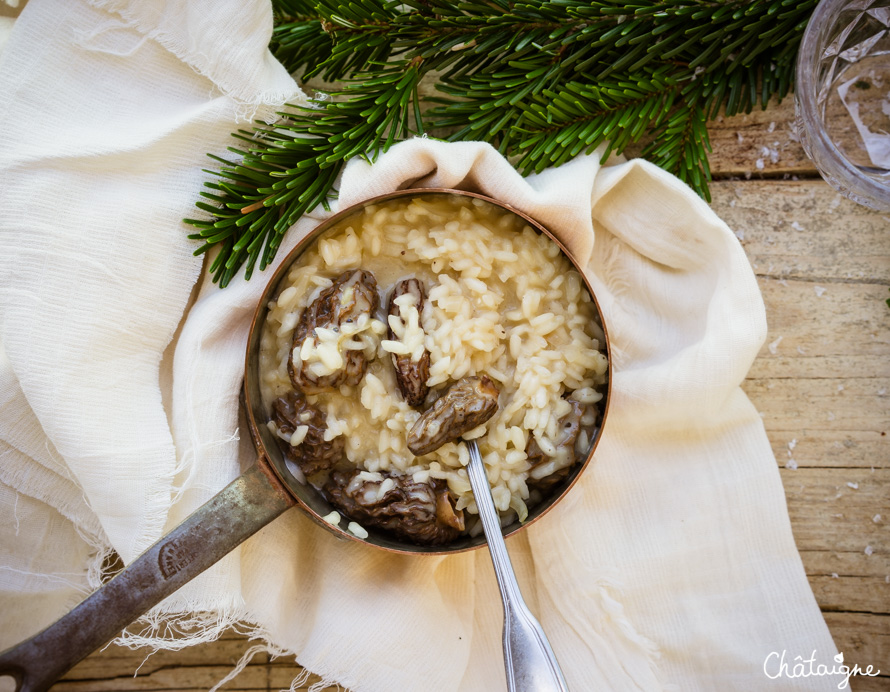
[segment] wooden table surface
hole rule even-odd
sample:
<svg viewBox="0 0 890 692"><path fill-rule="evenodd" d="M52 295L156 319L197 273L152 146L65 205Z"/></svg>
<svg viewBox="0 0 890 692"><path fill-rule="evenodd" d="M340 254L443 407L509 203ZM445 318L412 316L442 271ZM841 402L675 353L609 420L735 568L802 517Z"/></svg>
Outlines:
<svg viewBox="0 0 890 692"><path fill-rule="evenodd" d="M743 386L762 416L783 479L793 531L813 591L845 662L882 670L880 678L853 678L852 689L864 692L890 689L890 546L888 539L890 476L890 311L885 301L890 295L890 215L869 211L846 200L821 180L795 138L791 99L767 110L711 122L713 207L738 236L749 257L764 296L769 327L767 339ZM231 670L251 643L233 632L216 642L153 655L112 646L83 661L52 689L57 692L96 692L102 690L208 690ZM224 690L285 690L301 670L294 662L259 654Z"/></svg>

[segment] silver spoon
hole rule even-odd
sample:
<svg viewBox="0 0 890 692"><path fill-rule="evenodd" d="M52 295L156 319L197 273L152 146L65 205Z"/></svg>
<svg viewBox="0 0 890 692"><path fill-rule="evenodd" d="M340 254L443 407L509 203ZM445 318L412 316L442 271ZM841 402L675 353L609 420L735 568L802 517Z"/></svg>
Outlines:
<svg viewBox="0 0 890 692"><path fill-rule="evenodd" d="M494 505L489 484L477 444L474 440L466 440L470 458L468 473L471 485L488 544L502 599L505 614L503 636L503 645L508 688L509 692L569 692L558 663L547 638L539 622L531 613L523 599L519 589L502 534L499 516Z"/></svg>

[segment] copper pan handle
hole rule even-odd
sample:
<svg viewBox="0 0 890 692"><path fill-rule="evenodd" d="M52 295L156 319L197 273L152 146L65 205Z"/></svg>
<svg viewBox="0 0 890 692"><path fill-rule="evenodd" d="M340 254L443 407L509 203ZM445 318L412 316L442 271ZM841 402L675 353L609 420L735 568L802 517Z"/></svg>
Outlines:
<svg viewBox="0 0 890 692"><path fill-rule="evenodd" d="M294 499L284 488L262 458L254 465L147 550L117 575L62 618L29 639L0 654L0 677L11 676L16 682L16 692L42 692L78 662L114 637L128 624L216 562L295 503Z"/></svg>

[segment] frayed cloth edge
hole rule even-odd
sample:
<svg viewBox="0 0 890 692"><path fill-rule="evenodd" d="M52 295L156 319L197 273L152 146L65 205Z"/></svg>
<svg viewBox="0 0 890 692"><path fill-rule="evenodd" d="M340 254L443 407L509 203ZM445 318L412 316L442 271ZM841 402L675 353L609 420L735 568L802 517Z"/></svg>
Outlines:
<svg viewBox="0 0 890 692"><path fill-rule="evenodd" d="M181 46L166 33L158 29L147 29L129 12L117 6L110 0L88 0L89 4L94 8L120 16L130 27L142 34L146 38L156 42L197 73L210 81L233 101L236 115L236 122L248 122L259 119L271 125L279 118L275 110L289 103L297 102L303 104L308 101L308 97L294 81L292 91L277 91L261 92L251 96L245 93L246 88L235 89L220 83L211 76L208 71L195 63L193 57Z"/></svg>

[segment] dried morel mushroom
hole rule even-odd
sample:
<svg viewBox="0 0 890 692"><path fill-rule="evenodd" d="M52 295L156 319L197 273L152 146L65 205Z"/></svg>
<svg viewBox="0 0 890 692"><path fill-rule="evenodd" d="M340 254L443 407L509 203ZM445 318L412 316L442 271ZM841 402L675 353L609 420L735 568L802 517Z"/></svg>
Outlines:
<svg viewBox="0 0 890 692"><path fill-rule="evenodd" d="M421 483L415 482L411 476L396 476L384 473L374 474L355 470L350 472L334 471L322 489L327 500L349 518L365 526L372 526L389 532L393 535L423 545L440 545L453 541L464 528L463 511L456 511L444 481L436 479Z"/></svg>
<svg viewBox="0 0 890 692"><path fill-rule="evenodd" d="M295 388L311 393L346 385L357 385L365 374L367 362L364 345L354 338L363 324L368 324L380 305L376 279L371 272L353 268L344 272L305 309L295 329L292 344L292 351L287 364L289 376Z"/></svg>
<svg viewBox="0 0 890 692"><path fill-rule="evenodd" d="M419 317L423 310L425 295L422 283L416 277L399 281L394 287L388 306L389 325L388 339L400 341L407 353L393 353L392 357L398 387L406 402L415 407L423 404L429 391L428 382L430 371L430 355L424 345L424 333L419 324ZM406 314L411 316L406 322Z"/></svg>
<svg viewBox="0 0 890 692"><path fill-rule="evenodd" d="M296 463L306 476L311 476L321 471L328 470L344 456L344 437L338 436L329 441L323 439L327 428L325 415L317 408L306 401L301 392L290 392L285 396L280 397L272 404L272 420L281 433L292 436L296 434L300 437L293 443L285 446L285 454Z"/></svg>
<svg viewBox="0 0 890 692"><path fill-rule="evenodd" d="M465 433L490 419L497 412L499 391L487 375L465 377L457 382L425 412L420 417L408 433L407 446L412 453L419 456L432 452L447 442L455 440Z"/></svg>

